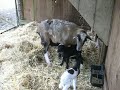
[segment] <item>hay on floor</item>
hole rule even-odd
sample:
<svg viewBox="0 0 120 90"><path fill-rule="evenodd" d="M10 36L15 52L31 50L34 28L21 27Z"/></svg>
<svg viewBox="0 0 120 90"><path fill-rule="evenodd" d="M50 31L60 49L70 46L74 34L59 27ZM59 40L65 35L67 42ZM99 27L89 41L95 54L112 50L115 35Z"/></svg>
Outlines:
<svg viewBox="0 0 120 90"><path fill-rule="evenodd" d="M47 66L43 56L43 48L41 44L40 43L40 38L38 34L36 34L37 26L36 27L36 22L32 22L28 24L27 24L16 29L2 34L0 36L0 80L0 90L59 90L58 87L59 82L61 74L63 73L65 69L65 65L64 65L61 67L58 62L59 62L57 55L56 49L55 48L51 48L50 51L52 66L50 67ZM78 77L78 82L77 89L80 90L98 90L100 89L91 86L89 81L90 75L90 70L84 68L81 72L81 73ZM94 46L94 43L89 42L84 46L83 51L83 56L85 60L85 67L89 68L89 62L96 60L97 60L97 56L93 56L97 53L97 50L93 50L96 48L91 48L91 46Z"/></svg>

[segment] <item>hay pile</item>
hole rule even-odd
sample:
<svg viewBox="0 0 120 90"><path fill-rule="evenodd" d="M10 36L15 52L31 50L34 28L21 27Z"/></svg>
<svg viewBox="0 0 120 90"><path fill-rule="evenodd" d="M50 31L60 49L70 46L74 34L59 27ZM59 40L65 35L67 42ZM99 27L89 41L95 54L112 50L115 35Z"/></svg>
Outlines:
<svg viewBox="0 0 120 90"><path fill-rule="evenodd" d="M59 61L57 55L56 50L53 48L50 49L52 62L53 63L51 67L48 67L45 62L43 55L43 48L40 44L40 39L36 32L37 27L35 22L32 22L28 24L20 27L15 30L10 31L0 35L0 79L0 90L59 90L58 88L59 80L61 75L64 71L65 69L65 65L62 67L58 65L59 63L58 64ZM89 69L86 69L84 68L78 78L78 87L77 85L78 90L98 90L100 89L91 86L89 81L90 73ZM92 58L91 55L93 55L96 53L90 53L90 56L88 55L88 51L91 52L91 51L94 47L91 49L90 50L91 46L87 46L87 42L85 46L84 45L84 50L83 55L85 59L86 65L88 67L90 66L88 65L87 64L92 61L88 61L91 60L95 61L96 57ZM87 54L88 56L88 57L86 56Z"/></svg>

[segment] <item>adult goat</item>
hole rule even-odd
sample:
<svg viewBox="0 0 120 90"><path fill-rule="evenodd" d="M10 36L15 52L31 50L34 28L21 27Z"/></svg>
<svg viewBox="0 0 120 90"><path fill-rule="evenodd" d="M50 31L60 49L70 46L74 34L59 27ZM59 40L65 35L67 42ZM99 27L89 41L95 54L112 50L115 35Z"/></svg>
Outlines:
<svg viewBox="0 0 120 90"><path fill-rule="evenodd" d="M67 46L70 45L77 45L76 48L77 51L81 51L82 45L83 45L85 40L86 40L86 38L90 39L90 38L87 34L85 30L81 29L78 25L74 24L74 23L63 20L55 19L51 19L53 20L45 20L40 22L42 23L38 23L38 28L37 33L40 35L41 39L41 43L44 47L45 49L44 56L46 61L50 66L50 60L48 56L48 50L50 45L52 46L56 46L60 44ZM75 39L74 36L75 38L78 34L79 36L79 37Z"/></svg>

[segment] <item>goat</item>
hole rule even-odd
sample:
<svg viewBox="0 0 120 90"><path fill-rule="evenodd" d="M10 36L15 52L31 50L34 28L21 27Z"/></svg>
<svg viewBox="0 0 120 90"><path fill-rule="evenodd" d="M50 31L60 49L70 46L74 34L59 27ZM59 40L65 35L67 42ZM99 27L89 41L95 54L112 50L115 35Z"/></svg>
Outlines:
<svg viewBox="0 0 120 90"><path fill-rule="evenodd" d="M57 51L60 57L58 58L62 57L62 61L60 65L62 66L64 63L65 61L66 63L66 69L70 68L69 67L69 59L71 56L75 56L72 58L76 59L76 63L81 64L83 64L83 59L81 55L81 51L77 51L76 49L76 45L71 45L68 47L67 47L64 45L58 45L58 50Z"/></svg>
<svg viewBox="0 0 120 90"><path fill-rule="evenodd" d="M74 23L63 20L55 19L51 19L53 20L45 20L40 22L42 23L38 23L38 27L37 32L41 38L41 43L44 47L45 48L44 52L45 50L44 54L45 52L44 56L46 61L50 66L50 60L48 56L48 50L50 45L57 46L55 45L61 44L66 46L71 45L77 45L76 48L77 51L80 51L85 39L87 38L90 39L90 38L87 34L85 30L81 29L80 27L75 24ZM78 33L79 36L80 35L81 38L80 41L78 37L77 40L72 37L76 37Z"/></svg>
<svg viewBox="0 0 120 90"><path fill-rule="evenodd" d="M77 80L77 76L78 76L80 72L79 65L77 62L76 65L73 67L69 69L66 69L66 70L62 75L60 79L60 81L59 88L63 90L69 90L67 89L71 86L73 86L73 90L76 90Z"/></svg>

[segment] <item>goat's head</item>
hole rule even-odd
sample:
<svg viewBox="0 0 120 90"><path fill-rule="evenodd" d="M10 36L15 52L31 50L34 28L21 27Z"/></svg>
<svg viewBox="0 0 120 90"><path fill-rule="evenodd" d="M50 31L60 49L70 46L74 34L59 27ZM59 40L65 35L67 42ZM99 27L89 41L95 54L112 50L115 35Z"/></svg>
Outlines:
<svg viewBox="0 0 120 90"><path fill-rule="evenodd" d="M76 49L77 51L81 51L82 47L87 40L87 39L92 40L90 37L90 36L87 35L86 31L82 30L79 34L78 33L76 37L73 38L75 38L77 42L77 46Z"/></svg>

